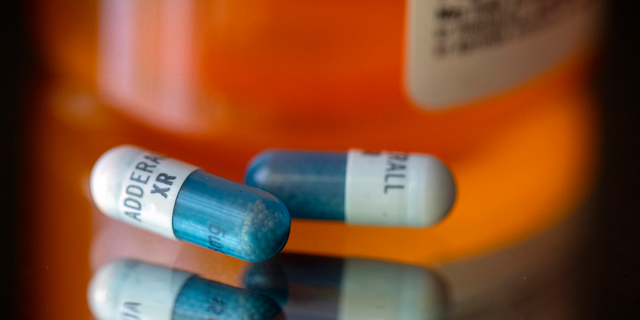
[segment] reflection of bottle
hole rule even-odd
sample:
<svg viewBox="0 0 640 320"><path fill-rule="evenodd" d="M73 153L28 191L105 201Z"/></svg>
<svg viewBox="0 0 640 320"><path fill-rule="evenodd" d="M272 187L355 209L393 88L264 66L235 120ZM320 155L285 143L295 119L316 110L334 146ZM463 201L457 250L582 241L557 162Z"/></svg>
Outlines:
<svg viewBox="0 0 640 320"><path fill-rule="evenodd" d="M159 320L220 319L283 319L280 308L276 302L266 296L207 280L190 273L132 260L118 260L101 268L93 277L88 290L89 305L95 317L101 320L130 319Z"/></svg>
<svg viewBox="0 0 640 320"><path fill-rule="evenodd" d="M283 305L283 311L288 319L335 319L352 320L357 319L390 320L444 319L447 299L442 280L426 268L398 263L355 258L336 258L291 254L280 254L271 260L253 265L245 275L245 287L250 290L270 295ZM279 270L283 270L288 282L288 297L273 289L279 287L268 275L271 270Z"/></svg>

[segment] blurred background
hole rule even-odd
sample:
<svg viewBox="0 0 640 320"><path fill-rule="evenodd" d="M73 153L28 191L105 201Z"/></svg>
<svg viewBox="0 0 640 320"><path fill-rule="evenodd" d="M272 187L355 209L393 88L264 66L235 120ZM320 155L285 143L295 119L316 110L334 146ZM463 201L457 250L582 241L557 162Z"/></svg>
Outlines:
<svg viewBox="0 0 640 320"><path fill-rule="evenodd" d="M349 258L360 257L422 266L434 270L448 286L449 318L580 318L631 319L640 317L639 235L640 133L637 129L640 97L637 5L631 1L565 1L517 2L532 12L500 11L508 1L479 1L475 5L435 7L431 1L330 2L326 3L290 2L62 1L37 1L3 3L2 107L0 111L3 178L1 197L6 211L0 216L2 271L2 309L5 318L90 318L85 293L91 273L114 258L130 257L196 273L208 279L239 286L237 278L215 269L240 270L238 263L185 245L162 241L97 214L87 194L87 175L98 155L117 144L132 143L191 162L224 177L241 182L245 163L260 150L272 147L342 151L352 147L434 153L450 165L459 185L459 198L449 218L433 229L413 230L349 227L334 223L295 221L287 253ZM424 25L420 9L435 13L437 30ZM513 21L499 18L495 11L520 14ZM515 283L515 279L539 279L533 284ZM477 24L456 24L460 16Z"/></svg>

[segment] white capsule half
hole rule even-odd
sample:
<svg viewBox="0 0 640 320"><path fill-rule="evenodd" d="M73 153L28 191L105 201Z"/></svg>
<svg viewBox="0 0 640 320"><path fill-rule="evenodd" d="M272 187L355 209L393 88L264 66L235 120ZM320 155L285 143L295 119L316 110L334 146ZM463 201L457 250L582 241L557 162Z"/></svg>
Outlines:
<svg viewBox="0 0 640 320"><path fill-rule="evenodd" d="M171 239L177 240L174 234L172 222L174 207L180 188L189 175L198 168L194 166L175 160L154 154L150 152L133 146L123 145L111 149L100 157L94 166L91 175L91 193L97 207L110 217L159 234ZM170 173L172 187L160 186L164 196L149 196L155 191L151 188L158 176L164 173Z"/></svg>
<svg viewBox="0 0 640 320"><path fill-rule="evenodd" d="M441 283L426 269L416 266L364 259L351 258L345 260L340 291L340 298L337 318L341 320L438 320L445 318L446 296Z"/></svg>
<svg viewBox="0 0 640 320"><path fill-rule="evenodd" d="M91 311L98 320L138 319L143 320L171 320L176 299L186 281L195 274L177 270L170 269L133 260L118 260L101 268L93 277L88 288L87 297Z"/></svg>
<svg viewBox="0 0 640 320"><path fill-rule="evenodd" d="M350 224L363 225L407 226L420 227L432 225L442 220L448 213L453 205L456 194L455 182L451 173L445 164L437 158L424 154L409 153L371 152L365 152L361 150L353 149L347 153L347 162L345 188L345 221Z"/></svg>

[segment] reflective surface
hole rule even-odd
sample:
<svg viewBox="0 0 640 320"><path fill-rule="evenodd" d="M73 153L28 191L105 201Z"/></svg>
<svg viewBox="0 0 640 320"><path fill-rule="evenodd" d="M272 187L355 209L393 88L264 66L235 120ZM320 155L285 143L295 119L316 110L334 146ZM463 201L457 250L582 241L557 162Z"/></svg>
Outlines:
<svg viewBox="0 0 640 320"><path fill-rule="evenodd" d="M102 236L122 240L92 247L93 254L101 258L94 260L94 265L103 265L122 256L135 256L150 262L167 261L166 268L173 266L193 272L204 278L225 283L268 296L280 305L285 319L501 319L506 318L547 319L593 319L593 304L597 282L584 279L596 279L596 267L592 262L595 256L592 250L593 241L590 227L593 216L588 204L565 221L541 234L519 244L484 255L448 263L422 266L386 261L348 257L342 258L284 253L263 263L241 263L224 255L216 255L192 246L178 246L167 260L167 252L152 255L155 245L145 240L147 233L131 228L127 237L113 229ZM145 244L123 255L121 248L131 240Z"/></svg>

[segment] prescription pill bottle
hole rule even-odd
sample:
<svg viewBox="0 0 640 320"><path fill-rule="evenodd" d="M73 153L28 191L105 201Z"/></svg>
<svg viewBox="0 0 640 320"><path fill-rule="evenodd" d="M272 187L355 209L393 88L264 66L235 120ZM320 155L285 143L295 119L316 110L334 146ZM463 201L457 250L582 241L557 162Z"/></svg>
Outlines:
<svg viewBox="0 0 640 320"><path fill-rule="evenodd" d="M293 136L307 137L324 135L327 146L338 137L355 143L363 140L382 141L391 148L404 149L391 141L419 140L421 146L436 154L452 154L465 151L496 134L516 117L541 105L544 98L583 85L589 77L602 7L599 0L500 1L437 1L433 0L333 1L318 3L311 1L177 1L163 0L139 2L116 0L91 1L39 0L34 8L36 29L48 65L53 74L91 85L101 102L146 125L181 135L213 139L232 131L239 143L262 147L264 143L255 139L257 134L271 136L278 141Z"/></svg>
<svg viewBox="0 0 640 320"><path fill-rule="evenodd" d="M537 230L536 221L551 221L560 202L571 203L589 184L588 171L596 138L588 84L595 54L602 4L595 0L513 1L509 0L463 1L332 1L319 4L312 1L159 1L138 2L111 0L76 3L69 0L41 0L35 8L40 39L53 74L81 87L98 103L149 140L141 146L201 165L213 172L239 181L248 159L268 147L342 151L352 148L430 153L450 164L458 184L458 199L450 218L431 230L379 229L298 221L288 249L340 253L351 252L410 260L458 257L527 234L509 223L519 221L524 229ZM311 233L336 233L337 244L316 243ZM522 204L538 187L553 200ZM391 249L396 235L416 245L406 245L406 250ZM417 250L434 238L448 240L423 252ZM494 243L487 240L498 234L511 236ZM157 138L145 132L162 132L164 138ZM452 224L462 235L453 236Z"/></svg>
<svg viewBox="0 0 640 320"><path fill-rule="evenodd" d="M56 265L36 279L43 286L36 299L57 307L38 317L59 318L79 312L88 319L88 309L77 310L90 277L89 265L92 239L108 224L95 211L88 189L88 176L95 161L105 150L120 144L134 144L187 162L226 178L241 182L245 166L254 155L267 148L345 151L350 148L430 153L440 158L451 168L458 187L457 200L449 217L431 229L350 227L341 223L294 220L286 252L372 258L427 265L454 263L504 249L525 240L565 220L590 194L597 159L597 117L588 85L595 56L601 4L598 0L499 1L336 1L317 3L310 1L94 1L42 0L34 2L34 27L52 80L36 90L32 116L29 174L43 181L56 181L56 186L35 183L29 193L36 201L30 201L30 234L39 240L29 250L30 259ZM64 298L59 293L60 288L69 288ZM163 244L160 236L147 241Z"/></svg>

